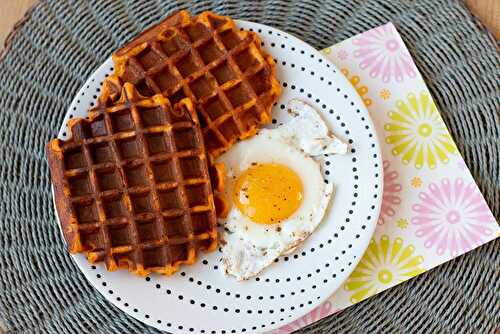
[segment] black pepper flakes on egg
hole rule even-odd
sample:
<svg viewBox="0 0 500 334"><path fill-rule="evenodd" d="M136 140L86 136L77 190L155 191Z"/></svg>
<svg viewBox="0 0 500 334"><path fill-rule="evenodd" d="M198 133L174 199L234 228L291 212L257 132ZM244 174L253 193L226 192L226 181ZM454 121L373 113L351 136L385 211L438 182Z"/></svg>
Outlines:
<svg viewBox="0 0 500 334"><path fill-rule="evenodd" d="M287 111L291 116L296 117L300 116L299 115L299 114L290 108L289 107Z"/></svg>

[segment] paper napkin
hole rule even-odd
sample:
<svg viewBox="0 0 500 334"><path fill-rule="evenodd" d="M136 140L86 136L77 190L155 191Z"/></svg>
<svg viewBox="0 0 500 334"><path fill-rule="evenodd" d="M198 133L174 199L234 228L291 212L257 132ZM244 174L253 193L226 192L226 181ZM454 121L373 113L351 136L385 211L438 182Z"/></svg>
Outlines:
<svg viewBox="0 0 500 334"><path fill-rule="evenodd" d="M273 332L277 334L287 334L390 288L496 238L500 233L500 228L487 205L440 115L429 91L398 32L392 22L355 36L322 51L347 77L364 101L374 122L381 144L384 161L384 190L381 212L376 230L367 251L350 277L329 300L301 318Z"/></svg>

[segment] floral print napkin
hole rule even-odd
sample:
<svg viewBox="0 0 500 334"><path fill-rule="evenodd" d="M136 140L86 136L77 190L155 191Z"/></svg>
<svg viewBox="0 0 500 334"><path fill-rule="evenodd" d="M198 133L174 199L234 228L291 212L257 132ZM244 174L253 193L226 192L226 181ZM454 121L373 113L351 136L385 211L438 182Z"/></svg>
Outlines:
<svg viewBox="0 0 500 334"><path fill-rule="evenodd" d="M322 51L347 77L364 101L374 122L381 142L384 161L384 191L381 211L377 228L365 254L355 270L339 290L324 303L305 316L275 331L276 334L287 334L329 315L350 306L435 267L498 237L500 233L500 228L473 179L436 107L429 91L400 36L391 22L348 39Z"/></svg>

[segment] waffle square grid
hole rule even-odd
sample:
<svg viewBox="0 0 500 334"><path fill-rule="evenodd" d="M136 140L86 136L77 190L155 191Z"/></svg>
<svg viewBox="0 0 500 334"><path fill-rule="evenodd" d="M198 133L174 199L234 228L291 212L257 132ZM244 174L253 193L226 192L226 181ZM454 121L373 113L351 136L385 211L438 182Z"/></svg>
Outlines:
<svg viewBox="0 0 500 334"><path fill-rule="evenodd" d="M181 263L192 264L196 259L198 249L213 250L217 244L216 222L214 204L204 147L198 120L192 104L188 99L182 100L173 109L168 99L160 95L147 98L140 95L131 84L125 84L121 99L110 106L100 105L89 113L88 119L73 119L69 124L73 138L64 142L56 138L47 145L49 162L55 189L56 201L64 233L71 252L86 252L90 262L104 261L109 271L124 267L142 276L154 271L169 275L176 271Z"/></svg>

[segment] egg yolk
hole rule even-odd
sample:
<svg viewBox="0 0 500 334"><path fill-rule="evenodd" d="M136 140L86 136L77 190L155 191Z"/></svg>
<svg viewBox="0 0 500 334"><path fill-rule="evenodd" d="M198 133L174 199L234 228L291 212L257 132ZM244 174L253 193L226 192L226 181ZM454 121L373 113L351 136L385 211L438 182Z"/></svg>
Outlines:
<svg viewBox="0 0 500 334"><path fill-rule="evenodd" d="M303 186L300 178L295 172L286 166L274 163L268 164L254 164L238 177L236 181L233 195L235 204L242 213L250 218L253 222L261 224L272 224L277 223L289 217L299 208L303 195Z"/></svg>

